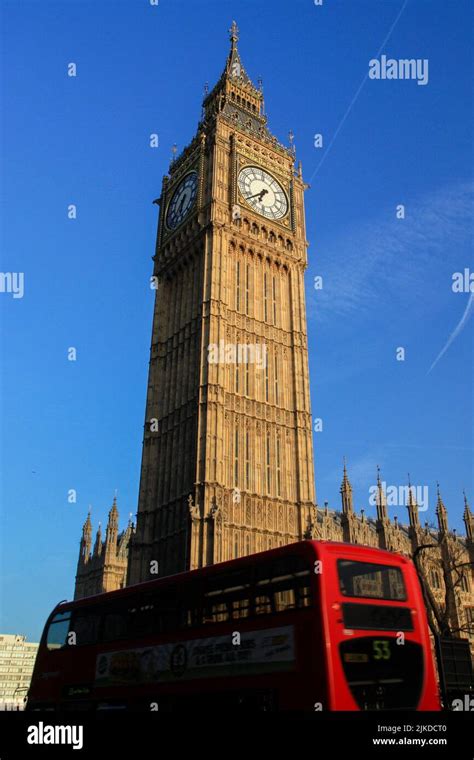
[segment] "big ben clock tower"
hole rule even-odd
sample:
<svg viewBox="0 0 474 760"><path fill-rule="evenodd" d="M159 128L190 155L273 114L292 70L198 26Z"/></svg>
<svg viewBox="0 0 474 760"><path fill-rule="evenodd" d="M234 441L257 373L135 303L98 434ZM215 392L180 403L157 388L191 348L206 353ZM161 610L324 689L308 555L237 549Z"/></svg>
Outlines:
<svg viewBox="0 0 474 760"><path fill-rule="evenodd" d="M237 47L238 31L234 21L230 31L231 48L223 74L203 103L203 116L193 141L171 165L162 185L154 273L158 284L154 309L137 525L131 544L127 582L131 584L173 573L196 568L299 540L314 530L315 503L304 281L307 261L303 195L305 187L300 170L295 172L293 151L279 144L267 128L262 92L252 84L241 62Z"/></svg>

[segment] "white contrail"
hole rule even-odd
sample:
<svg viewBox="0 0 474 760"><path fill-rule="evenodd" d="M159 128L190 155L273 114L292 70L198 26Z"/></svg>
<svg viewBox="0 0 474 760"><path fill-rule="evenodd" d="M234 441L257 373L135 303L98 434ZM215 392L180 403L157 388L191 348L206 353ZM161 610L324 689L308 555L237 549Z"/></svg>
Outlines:
<svg viewBox="0 0 474 760"><path fill-rule="evenodd" d="M473 310L474 300L474 293L471 292L469 300L459 323L449 337L445 345L432 364L427 374L429 374L444 354L455 339L463 329L467 322Z"/></svg>

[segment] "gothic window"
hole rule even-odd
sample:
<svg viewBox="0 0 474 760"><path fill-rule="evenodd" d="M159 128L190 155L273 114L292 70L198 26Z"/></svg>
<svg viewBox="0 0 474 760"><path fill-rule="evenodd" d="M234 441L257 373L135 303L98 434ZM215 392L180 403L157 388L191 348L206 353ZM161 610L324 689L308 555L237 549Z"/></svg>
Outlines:
<svg viewBox="0 0 474 760"><path fill-rule="evenodd" d="M278 358L275 352L274 359L274 400L276 405L280 404L279 403L278 382L279 382L278 371Z"/></svg>
<svg viewBox="0 0 474 760"><path fill-rule="evenodd" d="M276 476L277 496L281 496L281 472L280 449L280 439L277 434L276 443Z"/></svg>
<svg viewBox="0 0 474 760"><path fill-rule="evenodd" d="M441 585L440 583L440 579L438 571L433 569L432 571L431 569L431 580L432 586L436 589L440 589Z"/></svg>
<svg viewBox="0 0 474 760"><path fill-rule="evenodd" d="M463 591L468 593L470 589L469 588L469 582L467 577L464 573L461 577L461 588Z"/></svg>
<svg viewBox="0 0 474 760"><path fill-rule="evenodd" d="M234 435L234 486L237 487L238 485L238 474L239 476L238 468L239 446L238 427L236 427Z"/></svg>
<svg viewBox="0 0 474 760"><path fill-rule="evenodd" d="M266 440L266 490L269 495L271 491L271 460L270 439L270 435L267 431Z"/></svg>
<svg viewBox="0 0 474 760"><path fill-rule="evenodd" d="M268 359L265 363L265 399L268 403L269 399L269 374Z"/></svg>
<svg viewBox="0 0 474 760"><path fill-rule="evenodd" d="M239 543L237 530L234 535L234 558L238 558L239 554Z"/></svg>
<svg viewBox="0 0 474 760"><path fill-rule="evenodd" d="M249 291L250 287L250 266L248 263L246 266L245 290L245 311L246 315L249 315L249 305L250 295Z"/></svg>
<svg viewBox="0 0 474 760"><path fill-rule="evenodd" d="M268 318L268 302L267 281L267 274L268 273L264 272L264 280L263 284L264 296L264 321L267 322Z"/></svg>
<svg viewBox="0 0 474 760"><path fill-rule="evenodd" d="M250 448L249 433L247 429L245 436L245 485L246 489L250 489Z"/></svg>
<svg viewBox="0 0 474 760"><path fill-rule="evenodd" d="M250 547L250 538L247 534L246 538L245 547L245 553L246 555L250 555L251 552Z"/></svg>
<svg viewBox="0 0 474 760"><path fill-rule="evenodd" d="M235 368L235 392L239 394L239 390L240 370L240 366L238 361L236 361Z"/></svg>
<svg viewBox="0 0 474 760"><path fill-rule="evenodd" d="M272 278L272 304L273 320L273 324L276 325L277 323L277 313L276 290L276 278L274 275Z"/></svg>
<svg viewBox="0 0 474 760"><path fill-rule="evenodd" d="M236 289L235 294L235 305L236 311L240 311L240 302L241 280L240 282L241 275L241 271L240 262L238 259L236 262L236 278L235 285Z"/></svg>
<svg viewBox="0 0 474 760"><path fill-rule="evenodd" d="M244 365L244 393L247 397L249 394L249 363L247 360Z"/></svg>

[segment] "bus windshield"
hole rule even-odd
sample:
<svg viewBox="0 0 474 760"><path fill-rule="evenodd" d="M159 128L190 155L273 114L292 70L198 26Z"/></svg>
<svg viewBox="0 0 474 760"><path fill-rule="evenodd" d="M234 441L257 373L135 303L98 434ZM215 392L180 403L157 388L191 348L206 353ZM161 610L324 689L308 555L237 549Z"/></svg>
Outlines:
<svg viewBox="0 0 474 760"><path fill-rule="evenodd" d="M338 560L339 587L342 594L346 596L354 597L371 598L400 601L406 601L406 591L402 573L398 567L350 560Z"/></svg>

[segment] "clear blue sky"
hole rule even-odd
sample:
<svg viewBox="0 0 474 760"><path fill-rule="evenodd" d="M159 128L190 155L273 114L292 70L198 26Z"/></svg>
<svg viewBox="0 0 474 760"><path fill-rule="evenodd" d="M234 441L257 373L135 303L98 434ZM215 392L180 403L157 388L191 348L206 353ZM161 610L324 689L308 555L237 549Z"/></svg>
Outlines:
<svg viewBox="0 0 474 760"><path fill-rule="evenodd" d="M366 507L377 463L387 484L404 485L408 470L415 484L429 486L430 505L422 520L434 521L435 482L439 478L451 525L462 531L462 488L473 499L473 326L470 317L431 372L427 372L467 309L470 293L452 293L451 274L472 266L472 188L473 173L472 2L436 0L325 0L321 8L311 1L161 0L155 8L146 0L121 1L2 2L2 118L1 271L25 272L24 298L0 293L2 320L2 414L1 631L23 633L37 641L46 615L56 602L72 595L81 528L90 503L94 527L105 520L116 488L122 525L136 511L153 295L148 286L155 240L157 198L174 141L180 149L191 140L200 117L203 83L214 84L225 64L231 18L239 23L242 62L255 82L262 75L270 128L282 142L292 128L306 181L307 236L310 241L307 298L313 416L323 418L323 431L314 435L318 503L338 508L342 458L346 455L357 508ZM429 82L366 80L343 122L343 118L403 5L403 11L382 52L393 58L429 59ZM77 220L67 220L67 205L77 204ZM159 133L159 149L149 148L149 134ZM312 288L315 275L325 278L322 292ZM406 522L406 510L400 505L389 510ZM69 62L77 63L77 78L65 75ZM397 221L394 211L405 203L406 219ZM66 361L69 346L77 348L77 362ZM314 148L314 133L323 133L323 149ZM67 503L67 492L77 488L77 504ZM405 347L405 362L396 361L396 347Z"/></svg>

